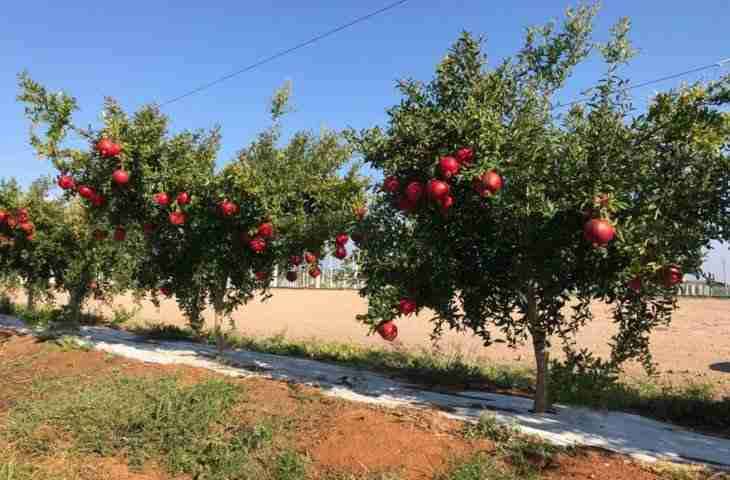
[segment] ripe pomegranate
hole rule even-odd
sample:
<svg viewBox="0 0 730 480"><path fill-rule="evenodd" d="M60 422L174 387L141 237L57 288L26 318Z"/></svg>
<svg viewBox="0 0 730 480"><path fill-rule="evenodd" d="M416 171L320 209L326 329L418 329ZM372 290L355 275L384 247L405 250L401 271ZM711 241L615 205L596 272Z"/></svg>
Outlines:
<svg viewBox="0 0 730 480"><path fill-rule="evenodd" d="M381 323L376 330L379 335L385 340L389 342L393 341L397 338L398 334L398 329L394 322L390 321Z"/></svg>
<svg viewBox="0 0 730 480"><path fill-rule="evenodd" d="M257 280L262 281L266 280L267 276L268 276L267 272L263 271L257 271L255 274Z"/></svg>
<svg viewBox="0 0 730 480"><path fill-rule="evenodd" d="M449 156L445 156L440 159L439 164L440 173L445 179L449 179L458 174L460 168L460 164L456 158Z"/></svg>
<svg viewBox="0 0 730 480"><path fill-rule="evenodd" d="M484 186L491 194L495 194L500 191L503 186L503 179L495 170L491 170L482 175L482 181Z"/></svg>
<svg viewBox="0 0 730 480"><path fill-rule="evenodd" d="M642 283L642 282L641 278L637 276L638 277L635 277L627 283L627 287L634 291L634 292L639 293L641 289Z"/></svg>
<svg viewBox="0 0 730 480"><path fill-rule="evenodd" d="M170 203L170 198L168 194L164 192L160 192L153 195L153 201L158 205L164 207L168 206Z"/></svg>
<svg viewBox="0 0 730 480"><path fill-rule="evenodd" d="M91 200L93 196L94 196L96 192L95 191L92 187L85 185L83 185L79 187L78 192L80 196L88 200Z"/></svg>
<svg viewBox="0 0 730 480"><path fill-rule="evenodd" d="M286 273L286 278L288 281L293 283L294 282L298 279L298 275L296 271L291 270Z"/></svg>
<svg viewBox="0 0 730 480"><path fill-rule="evenodd" d="M95 193L91 198L91 202L94 207L101 207L106 203L106 199L103 195Z"/></svg>
<svg viewBox="0 0 730 480"><path fill-rule="evenodd" d="M177 195L176 200L179 206L184 206L189 204L191 200L189 193L185 192L181 192Z"/></svg>
<svg viewBox="0 0 730 480"><path fill-rule="evenodd" d="M219 207L222 214L226 217L230 217L236 214L238 210L238 206L233 202L226 199L220 202Z"/></svg>
<svg viewBox="0 0 730 480"><path fill-rule="evenodd" d="M115 241L121 242L125 240L126 238L126 229L120 226L115 229L113 237Z"/></svg>
<svg viewBox="0 0 730 480"><path fill-rule="evenodd" d="M443 211L447 211L453 206L454 202L454 198L450 195L445 195L447 196L442 197L439 202Z"/></svg>
<svg viewBox="0 0 730 480"><path fill-rule="evenodd" d="M440 180L433 179L428 182L427 187L429 196L433 200L437 201L444 197L450 193L450 188L448 184Z"/></svg>
<svg viewBox="0 0 730 480"><path fill-rule="evenodd" d="M405 192L405 196L412 204L416 204L421 198L423 194L424 188L423 183L416 181L411 181L406 187Z"/></svg>
<svg viewBox="0 0 730 480"><path fill-rule="evenodd" d="M17 216L16 214L19 223L22 224L29 222L29 212L27 208L22 208L17 211Z"/></svg>
<svg viewBox="0 0 730 480"><path fill-rule="evenodd" d="M267 244L265 239L259 236L257 236L249 241L249 247L254 253L259 254L263 253L267 249Z"/></svg>
<svg viewBox="0 0 730 480"><path fill-rule="evenodd" d="M66 190L70 190L75 188L75 182L73 178L71 176L67 175L61 175L58 179L58 185L61 189Z"/></svg>
<svg viewBox="0 0 730 480"><path fill-rule="evenodd" d="M464 147L458 150L456 154L456 157L459 163L463 166L468 165L472 163L474 154L473 149Z"/></svg>
<svg viewBox="0 0 730 480"><path fill-rule="evenodd" d="M15 216L11 215L8 215L5 221L5 222L10 229L14 229L17 225L18 222Z"/></svg>
<svg viewBox="0 0 730 480"><path fill-rule="evenodd" d="M305 252L304 257L305 261L309 264L313 264L317 262L317 258L318 258L316 254L309 252Z"/></svg>
<svg viewBox="0 0 730 480"><path fill-rule="evenodd" d="M666 288L670 288L682 282L683 275L681 270L678 266L674 265L669 265L663 269L663 282Z"/></svg>
<svg viewBox="0 0 730 480"><path fill-rule="evenodd" d="M362 221L363 220L367 213L367 208L363 206L362 206L355 208L355 215L358 221Z"/></svg>
<svg viewBox="0 0 730 480"><path fill-rule="evenodd" d="M292 255L289 260L292 265L297 266L301 265L302 261L302 257L298 255Z"/></svg>
<svg viewBox="0 0 730 480"><path fill-rule="evenodd" d="M400 187L400 183L398 179L394 176L388 176L384 181L383 185L383 189L387 192L391 193L395 193L399 191Z"/></svg>
<svg viewBox="0 0 730 480"><path fill-rule="evenodd" d="M398 305L399 312L403 315L408 316L414 313L417 309L417 303L413 300L408 298L404 298L399 301L399 307Z"/></svg>
<svg viewBox="0 0 730 480"><path fill-rule="evenodd" d="M160 293L166 297L171 297L172 295L172 290L170 287L164 286L159 289Z"/></svg>
<svg viewBox="0 0 730 480"><path fill-rule="evenodd" d="M153 234L156 230L158 226L152 223L146 223L144 224L143 225L143 231L145 235L149 236Z"/></svg>
<svg viewBox="0 0 730 480"><path fill-rule="evenodd" d="M90 281L88 285L89 290L91 290L93 291L98 289L98 283L95 281Z"/></svg>
<svg viewBox="0 0 730 480"><path fill-rule="evenodd" d="M113 172L112 177L113 181L119 186L124 186L128 184L130 180L130 174L122 169L118 169Z"/></svg>
<svg viewBox="0 0 730 480"><path fill-rule="evenodd" d="M108 233L105 231L97 229L93 233L94 238L98 241L102 241L106 239L108 237Z"/></svg>
<svg viewBox="0 0 730 480"><path fill-rule="evenodd" d="M0 210L0 224L5 223L8 217L9 216L7 212L3 210Z"/></svg>
<svg viewBox="0 0 730 480"><path fill-rule="evenodd" d="M260 224L258 228L258 234L263 237L265 238L269 238L273 236L274 230L272 223L268 222L267 222Z"/></svg>
<svg viewBox="0 0 730 480"><path fill-rule="evenodd" d="M584 238L599 246L605 246L615 237L615 229L606 219L591 219L584 225Z"/></svg>
<svg viewBox="0 0 730 480"><path fill-rule="evenodd" d="M400 196L397 201L397 205L398 209L404 212L408 213L413 211L417 207L416 203L411 201L408 197L404 196Z"/></svg>
<svg viewBox="0 0 730 480"><path fill-rule="evenodd" d="M113 142L107 138L102 138L98 143L97 141L96 148L97 152L101 154L102 156L107 157L112 156L110 152L113 150Z"/></svg>
<svg viewBox="0 0 730 480"><path fill-rule="evenodd" d="M111 147L108 153L110 157L114 157L118 156L121 152L122 148L120 144L116 143L112 143Z"/></svg>
<svg viewBox="0 0 730 480"><path fill-rule="evenodd" d="M341 260L347 257L347 250L342 246L338 246L335 251L334 256L339 259Z"/></svg>
<svg viewBox="0 0 730 480"><path fill-rule="evenodd" d="M27 235L30 235L34 233L35 227L33 223L29 222L25 221L27 222L22 222L18 224L18 228L24 233Z"/></svg>
<svg viewBox="0 0 730 480"><path fill-rule="evenodd" d="M319 267L317 266L312 266L309 270L309 274L312 278L316 278L320 276L321 275L321 271Z"/></svg>
<svg viewBox="0 0 730 480"><path fill-rule="evenodd" d="M178 226L184 225L186 222L186 214L180 211L174 211L169 214L169 220L171 224Z"/></svg>
<svg viewBox="0 0 730 480"><path fill-rule="evenodd" d="M341 233L336 236L335 241L336 245L341 246L342 246L346 245L349 240L349 236L345 233Z"/></svg>

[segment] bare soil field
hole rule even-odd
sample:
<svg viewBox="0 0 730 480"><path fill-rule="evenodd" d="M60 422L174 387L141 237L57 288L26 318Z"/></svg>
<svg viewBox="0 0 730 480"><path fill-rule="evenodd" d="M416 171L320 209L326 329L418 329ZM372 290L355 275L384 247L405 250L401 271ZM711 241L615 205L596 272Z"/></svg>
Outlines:
<svg viewBox="0 0 730 480"><path fill-rule="evenodd" d="M247 336L269 336L281 334L293 339L317 339L327 341L347 342L369 346L382 346L386 344L377 335L367 336L368 329L356 320L356 315L366 312L368 302L353 291L282 289L275 289L273 298L265 302L255 301L236 311L232 318L234 328ZM685 297L679 300L679 307L670 326L657 329L651 336L651 349L664 379L682 381L689 380L715 384L720 392L730 393L730 300ZM459 353L469 360L527 365L532 367L532 353L528 346L512 349L500 343L485 348L479 339L467 332L447 332L439 342L437 348L449 354ZM610 350L608 343L614 331L610 307L604 304L595 304L594 309L595 320L581 331L577 339L579 346L588 348L599 355L606 356ZM432 348L429 319L433 312L425 311L417 317L402 318L397 322L400 334L393 348ZM135 321L170 324L184 326L186 321L173 300L164 300L158 310L150 302L142 302ZM627 365L627 375L640 376L643 371L639 365ZM128 308L135 308L130 298L119 298L114 304ZM91 309L106 315L112 313L108 306L92 305ZM553 355L561 356L560 344L553 345ZM206 320L212 325L212 312L206 312Z"/></svg>

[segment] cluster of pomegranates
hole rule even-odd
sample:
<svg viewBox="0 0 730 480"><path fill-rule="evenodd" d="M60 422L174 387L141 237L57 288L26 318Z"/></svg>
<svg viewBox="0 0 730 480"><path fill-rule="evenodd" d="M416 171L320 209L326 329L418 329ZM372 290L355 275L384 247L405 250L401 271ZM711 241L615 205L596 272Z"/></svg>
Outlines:
<svg viewBox="0 0 730 480"><path fill-rule="evenodd" d="M394 321L390 320L380 323L376 329L377 333L386 341L392 341L396 339L398 335L398 329ZM410 316L418 310L418 305L416 301L410 298L401 298L397 306L399 314L403 316Z"/></svg>
<svg viewBox="0 0 730 480"><path fill-rule="evenodd" d="M9 231L18 231L22 233L27 241L33 241L35 238L35 225L31 222L29 212L27 208L20 208L13 212L8 212L4 210L0 210L0 227L6 226ZM3 243L12 243L10 237L3 235L0 239Z"/></svg>
<svg viewBox="0 0 730 480"><path fill-rule="evenodd" d="M298 255L291 255L288 262L288 266L289 268L286 274L286 277L289 282L295 282L298 278L298 270L304 261L308 266L308 274L313 278L318 278L321 274L321 270L318 263L318 259L319 255L317 253L309 252L304 252L304 256Z"/></svg>
<svg viewBox="0 0 730 480"><path fill-rule="evenodd" d="M190 204L191 200L191 195L186 191L180 191L175 197L177 208L172 210L168 215L168 219L171 224L175 226L183 226L187 221L187 217L182 208ZM161 207L166 208L170 206L172 202L172 196L166 192L159 192L152 195L152 199L154 203ZM151 234L156 228L152 228L150 229L145 229L145 234Z"/></svg>
<svg viewBox="0 0 730 480"><path fill-rule="evenodd" d="M407 213L415 211L422 200L427 199L436 204L439 208L442 214L447 215L454 204L455 200L451 193L451 186L449 182L457 176L461 169L472 164L474 159L474 153L473 149L465 147L460 149L453 155L444 156L439 159L438 168L439 178L433 178L424 183L418 180L403 182L396 176L388 176L383 183L383 190L394 195L397 208ZM479 175L473 179L473 188L480 195L485 197L497 193L503 187L503 179L496 171L490 170Z"/></svg>

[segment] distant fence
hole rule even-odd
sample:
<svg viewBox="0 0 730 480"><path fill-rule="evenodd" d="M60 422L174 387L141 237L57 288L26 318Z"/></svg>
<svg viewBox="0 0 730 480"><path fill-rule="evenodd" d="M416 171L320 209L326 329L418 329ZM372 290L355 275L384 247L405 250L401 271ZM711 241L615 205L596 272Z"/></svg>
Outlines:
<svg viewBox="0 0 730 480"><path fill-rule="evenodd" d="M351 274L347 273L340 269L328 268L321 268L321 275L316 278L312 278L306 271L300 271L296 282L289 282L286 278L286 272L280 272L272 278L271 288L317 289L359 290L365 284L362 280L355 277Z"/></svg>
<svg viewBox="0 0 730 480"><path fill-rule="evenodd" d="M709 285L705 283L695 282L685 282L679 285L679 296L696 297L718 297L722 298L725 297L730 298L730 286L716 285Z"/></svg>
<svg viewBox="0 0 730 480"><path fill-rule="evenodd" d="M289 282L286 278L285 272L275 276L272 280L271 288L321 289L358 290L364 286L364 280L340 269L332 268L323 268L320 276L315 279L310 276L305 272L300 272L298 279L294 282ZM686 282L679 285L679 296L696 297L726 297L730 298L730 286L725 286L719 285L711 286L705 283L695 282Z"/></svg>

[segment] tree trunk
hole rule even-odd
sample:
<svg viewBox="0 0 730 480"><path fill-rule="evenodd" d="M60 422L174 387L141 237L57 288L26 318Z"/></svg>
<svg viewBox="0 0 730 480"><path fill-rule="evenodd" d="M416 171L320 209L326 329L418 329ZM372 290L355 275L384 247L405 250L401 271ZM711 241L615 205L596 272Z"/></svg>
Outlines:
<svg viewBox="0 0 730 480"><path fill-rule="evenodd" d="M68 305L68 309L69 315L67 320L69 325L72 327L78 327L81 322L81 312L83 303L85 296L86 287L76 287L78 288L71 290Z"/></svg>
<svg viewBox="0 0 730 480"><path fill-rule="evenodd" d="M225 341L223 337L222 327L224 312L224 308L223 301L227 285L227 280L223 284L223 288L216 292L213 292L214 322L214 331L216 342L216 347L220 356L225 351Z"/></svg>
<svg viewBox="0 0 730 480"><path fill-rule="evenodd" d="M35 311L36 300L35 289L31 286L27 286L26 288L27 302L27 309L30 313Z"/></svg>
<svg viewBox="0 0 730 480"><path fill-rule="evenodd" d="M547 349L547 341L545 331L539 323L537 308L537 300L535 296L534 288L531 284L528 288L528 319L530 327L529 329L533 340L533 346L536 363L536 384L533 411L538 414L543 414L547 412L550 407L548 392L548 380L549 352Z"/></svg>

